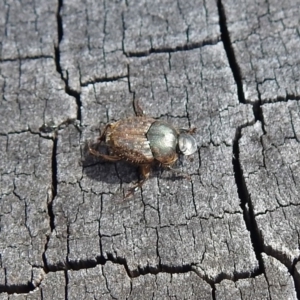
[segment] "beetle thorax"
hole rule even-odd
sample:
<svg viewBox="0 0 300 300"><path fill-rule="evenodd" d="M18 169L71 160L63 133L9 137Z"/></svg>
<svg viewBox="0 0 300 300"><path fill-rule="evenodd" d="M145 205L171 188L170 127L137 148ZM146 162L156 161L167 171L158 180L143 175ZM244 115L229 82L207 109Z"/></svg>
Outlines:
<svg viewBox="0 0 300 300"><path fill-rule="evenodd" d="M177 138L178 134L176 130L170 125L160 121L155 121L151 126L147 134L147 138L150 143L150 147L154 156L158 161L163 160L167 157L173 157L176 152L177 143L178 139Z"/></svg>

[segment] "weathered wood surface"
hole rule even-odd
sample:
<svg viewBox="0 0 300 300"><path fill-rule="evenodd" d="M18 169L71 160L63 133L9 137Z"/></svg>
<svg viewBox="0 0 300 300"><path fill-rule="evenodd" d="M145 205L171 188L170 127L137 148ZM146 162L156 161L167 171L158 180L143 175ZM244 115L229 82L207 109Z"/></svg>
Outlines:
<svg viewBox="0 0 300 300"><path fill-rule="evenodd" d="M3 1L0 5L1 34L0 71L1 102L0 109L0 299L276 299L300 299L299 239L300 225L299 161L300 119L299 1L186 1L44 1ZM191 176L191 180L176 178L167 172L156 172L130 200L121 201L120 191L126 191L138 176L136 168L122 163L112 164L100 162L86 154L86 142L97 138L99 125L134 114L131 105L133 97L138 98L146 113L157 118L165 118L182 127L195 126L199 150L192 160L183 160L178 166Z"/></svg>

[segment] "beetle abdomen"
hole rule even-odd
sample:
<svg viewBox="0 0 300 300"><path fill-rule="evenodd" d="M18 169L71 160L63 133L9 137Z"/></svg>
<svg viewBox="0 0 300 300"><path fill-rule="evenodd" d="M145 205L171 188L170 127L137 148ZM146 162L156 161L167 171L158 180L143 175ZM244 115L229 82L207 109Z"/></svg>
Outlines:
<svg viewBox="0 0 300 300"><path fill-rule="evenodd" d="M155 121L148 130L147 135L147 139L149 140L152 153L155 159L159 161L163 164L172 164L177 158L177 154L176 149L177 145L178 133L174 127L169 124L159 121Z"/></svg>
<svg viewBox="0 0 300 300"><path fill-rule="evenodd" d="M132 117L130 118L124 119L111 124L109 129L106 135L106 142L110 147L113 151L114 154L133 163L142 164L151 163L154 159L150 146L149 140L148 140L146 135L152 123L155 122L155 119L148 117Z"/></svg>

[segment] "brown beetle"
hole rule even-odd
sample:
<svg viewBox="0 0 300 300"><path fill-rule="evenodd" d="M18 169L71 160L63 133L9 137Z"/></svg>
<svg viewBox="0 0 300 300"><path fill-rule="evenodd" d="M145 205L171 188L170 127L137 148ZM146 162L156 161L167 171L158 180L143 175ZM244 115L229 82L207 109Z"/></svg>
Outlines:
<svg viewBox="0 0 300 300"><path fill-rule="evenodd" d="M172 165L176 162L180 153L187 155L193 154L197 149L196 141L192 135L195 131L195 128L191 129L177 129L169 123L145 116L136 100L133 103L136 116L131 117L107 124L103 132L99 138L99 143L105 142L109 149L110 155L100 153L89 146L89 152L93 155L108 161L115 162L120 160L124 160L141 167L140 168L143 179L138 182L127 196L132 194L136 187L141 187L148 178L154 163L166 168L171 169Z"/></svg>

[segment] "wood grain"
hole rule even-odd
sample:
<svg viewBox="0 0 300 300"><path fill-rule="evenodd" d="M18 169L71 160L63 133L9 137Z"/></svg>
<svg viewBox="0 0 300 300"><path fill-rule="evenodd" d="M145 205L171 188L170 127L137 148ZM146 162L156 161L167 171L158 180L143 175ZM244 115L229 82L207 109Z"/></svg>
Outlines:
<svg viewBox="0 0 300 300"><path fill-rule="evenodd" d="M280 299L300 299L299 237L299 143L300 137L299 106L299 1L237 1L233 0L185 1L132 1L5 1L0 4L1 49L0 54L0 238L0 299ZM192 160L180 159L176 166L191 179L178 178L167 172L155 171L139 192L130 200L124 202L117 197L130 188L130 182L139 180L137 169L122 163L102 163L87 154L87 142L95 140L104 124L132 116L132 98L137 99L147 115L170 122L178 128L197 127L195 135L199 148Z"/></svg>

